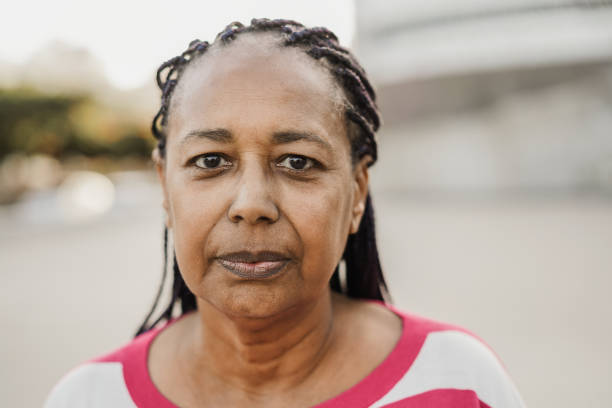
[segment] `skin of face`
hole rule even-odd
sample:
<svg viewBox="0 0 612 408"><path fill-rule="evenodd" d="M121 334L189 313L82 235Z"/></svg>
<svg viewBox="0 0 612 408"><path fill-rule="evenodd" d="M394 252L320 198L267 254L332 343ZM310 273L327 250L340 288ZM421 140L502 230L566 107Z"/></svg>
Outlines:
<svg viewBox="0 0 612 408"><path fill-rule="evenodd" d="M168 227L172 230L177 260L184 280L197 299L232 317L254 319L270 318L304 308L329 294L329 280L343 252L348 235L357 231L365 206L368 178L366 157L357 163L352 163L343 113L339 107L338 89L326 69L299 50L275 45L274 40L255 35L246 35L191 63L184 73L173 96L167 129L166 153L164 158L153 152L162 186ZM237 276L222 265L218 258L240 251L272 251L283 255L287 260L280 272L263 280Z"/></svg>

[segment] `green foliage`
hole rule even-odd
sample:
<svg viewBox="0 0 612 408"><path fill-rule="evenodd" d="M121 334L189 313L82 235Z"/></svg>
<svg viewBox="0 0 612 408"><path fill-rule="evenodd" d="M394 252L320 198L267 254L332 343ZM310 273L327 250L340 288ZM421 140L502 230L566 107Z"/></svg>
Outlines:
<svg viewBox="0 0 612 408"><path fill-rule="evenodd" d="M46 154L60 159L74 155L84 155L90 157L106 156L115 157L134 156L148 158L154 142L145 125L121 122L116 119L112 112L98 105L86 96L50 96L23 89L10 91L0 91L0 160L11 153L22 153L28 155L39 153Z"/></svg>

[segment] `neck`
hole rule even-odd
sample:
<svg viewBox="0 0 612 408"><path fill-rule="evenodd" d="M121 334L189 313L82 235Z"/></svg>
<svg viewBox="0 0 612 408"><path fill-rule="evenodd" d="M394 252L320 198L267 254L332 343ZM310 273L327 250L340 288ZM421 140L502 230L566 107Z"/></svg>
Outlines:
<svg viewBox="0 0 612 408"><path fill-rule="evenodd" d="M332 306L330 293L311 304L298 306L268 318L248 319L228 316L207 302L199 302L196 335L192 343L200 362L195 370L212 374L228 385L254 394L291 389L304 382L315 369L332 343Z"/></svg>

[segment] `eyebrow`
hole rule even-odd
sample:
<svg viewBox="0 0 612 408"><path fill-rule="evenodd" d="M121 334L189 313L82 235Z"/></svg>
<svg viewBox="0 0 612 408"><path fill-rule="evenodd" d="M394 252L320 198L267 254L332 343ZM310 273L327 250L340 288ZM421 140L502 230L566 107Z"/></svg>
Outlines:
<svg viewBox="0 0 612 408"><path fill-rule="evenodd" d="M277 132L272 135L274 144L285 144L300 141L305 141L317 144L324 148L329 150L333 150L331 145L320 137L314 134L310 133L299 132L293 131L287 131L283 132Z"/></svg>
<svg viewBox="0 0 612 408"><path fill-rule="evenodd" d="M194 138L206 138L213 141L223 143L229 143L233 141L233 136L228 130L219 128L218 129L196 130L191 131L181 140L180 144L183 144L190 140Z"/></svg>
<svg viewBox="0 0 612 408"><path fill-rule="evenodd" d="M274 144L286 144L301 141L311 142L317 144L326 149L333 150L331 145L320 137L315 134L306 132L292 131L283 131L279 132L275 132L272 136L272 140ZM205 138L220 143L231 143L234 139L232 133L228 130L220 128L215 129L200 129L191 131L182 139L180 143L183 144L189 140L195 138Z"/></svg>

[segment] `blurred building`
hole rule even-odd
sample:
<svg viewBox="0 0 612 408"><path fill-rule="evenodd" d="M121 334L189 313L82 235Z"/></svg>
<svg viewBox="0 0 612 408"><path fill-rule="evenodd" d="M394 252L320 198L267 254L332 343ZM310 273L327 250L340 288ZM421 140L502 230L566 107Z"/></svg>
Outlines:
<svg viewBox="0 0 612 408"><path fill-rule="evenodd" d="M507 0L503 1L443 0L423 2L400 0L385 1L357 0L357 53L378 89L384 124L381 134L381 164L373 175L377 188L426 193L452 192L495 193L519 192L612 194L612 1Z"/></svg>

